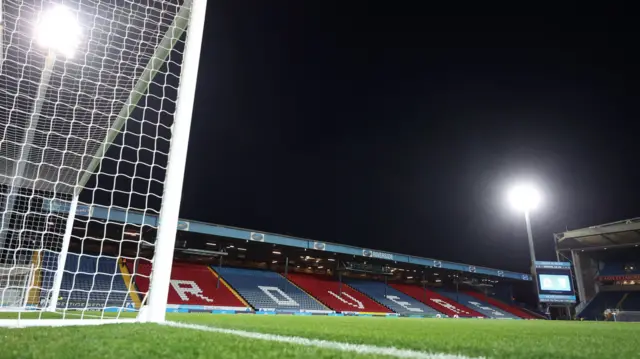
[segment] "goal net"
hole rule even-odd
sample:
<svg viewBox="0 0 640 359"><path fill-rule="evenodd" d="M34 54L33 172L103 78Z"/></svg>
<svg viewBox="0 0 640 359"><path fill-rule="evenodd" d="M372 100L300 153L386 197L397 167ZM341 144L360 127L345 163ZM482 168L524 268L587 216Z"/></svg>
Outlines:
<svg viewBox="0 0 640 359"><path fill-rule="evenodd" d="M29 301L29 290L30 284L33 280L34 270L33 264L27 263L21 266L3 267L0 266L0 288L4 288L2 294L0 297L0 311L19 311L25 309Z"/></svg>
<svg viewBox="0 0 640 359"><path fill-rule="evenodd" d="M0 326L92 324L113 321L164 321L191 117L207 0L0 0L0 236ZM137 291L137 264L142 261L153 263L151 274L143 277L152 285L147 292Z"/></svg>

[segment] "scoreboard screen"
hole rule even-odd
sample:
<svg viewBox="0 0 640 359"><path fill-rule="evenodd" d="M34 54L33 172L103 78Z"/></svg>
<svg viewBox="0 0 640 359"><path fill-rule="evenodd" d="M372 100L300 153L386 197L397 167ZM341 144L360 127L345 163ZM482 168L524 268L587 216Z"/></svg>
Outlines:
<svg viewBox="0 0 640 359"><path fill-rule="evenodd" d="M539 274L540 286L540 290L547 291L570 292L572 291L570 283L570 278L568 275L560 274Z"/></svg>
<svg viewBox="0 0 640 359"><path fill-rule="evenodd" d="M537 276L539 301L542 303L576 303L576 297L573 286L571 268L571 263L567 262L549 262L535 261Z"/></svg>

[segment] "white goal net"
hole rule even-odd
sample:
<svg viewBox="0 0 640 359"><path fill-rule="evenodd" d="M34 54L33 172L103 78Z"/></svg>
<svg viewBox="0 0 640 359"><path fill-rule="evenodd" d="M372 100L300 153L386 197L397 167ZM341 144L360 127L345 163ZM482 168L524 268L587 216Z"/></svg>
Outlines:
<svg viewBox="0 0 640 359"><path fill-rule="evenodd" d="M31 263L25 263L22 265L7 267L0 266L0 288L4 288L0 298L0 311L20 311L26 309L29 301L30 284L33 280L34 270L34 265Z"/></svg>
<svg viewBox="0 0 640 359"><path fill-rule="evenodd" d="M0 247L0 325L59 325L117 321L163 321L171 267L206 6L206 0L0 0ZM152 261L154 270L147 277L137 271L139 261ZM145 290L139 290L136 283L142 277L147 284Z"/></svg>

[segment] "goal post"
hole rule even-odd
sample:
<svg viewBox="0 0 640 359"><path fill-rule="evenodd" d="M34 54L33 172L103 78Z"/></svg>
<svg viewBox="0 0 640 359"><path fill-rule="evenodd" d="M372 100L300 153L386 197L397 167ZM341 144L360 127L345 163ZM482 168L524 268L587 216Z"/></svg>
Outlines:
<svg viewBox="0 0 640 359"><path fill-rule="evenodd" d="M159 219L161 225L158 230L158 235L151 275L148 312L141 312L140 321L161 322L165 320L173 258L179 214L191 123L200 56L206 9L206 0L195 0L192 6L192 14L190 26L190 31L185 48L184 67L181 80L185 85L180 87L178 91L178 103L176 115L176 124L180 125L174 127L172 142L172 149L169 153L167 176Z"/></svg>
<svg viewBox="0 0 640 359"><path fill-rule="evenodd" d="M206 9L206 0L65 1L63 6L36 0L0 0L0 131L0 173L2 224L0 231L0 326L88 325L112 322L161 322L165 320L168 293ZM92 217L92 210L98 207L158 217L156 222L127 223L127 219L100 219ZM135 281L142 275L126 264L148 259L152 264L149 292L137 292Z"/></svg>

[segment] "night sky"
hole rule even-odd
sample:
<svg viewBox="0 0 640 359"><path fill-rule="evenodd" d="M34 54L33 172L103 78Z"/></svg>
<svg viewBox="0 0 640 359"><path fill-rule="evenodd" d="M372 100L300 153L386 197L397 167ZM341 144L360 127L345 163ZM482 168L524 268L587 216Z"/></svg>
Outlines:
<svg viewBox="0 0 640 359"><path fill-rule="evenodd" d="M636 41L623 31L624 17L581 17L506 16L495 10L468 11L475 16L447 16L427 7L400 8L387 2L209 1L207 20L180 217L320 240L527 272L528 256L524 218L507 205L504 195L509 185L522 179L537 183L545 195L542 206L531 215L539 259L555 259L551 233L640 216L640 171L637 165L637 128L639 100Z"/></svg>

